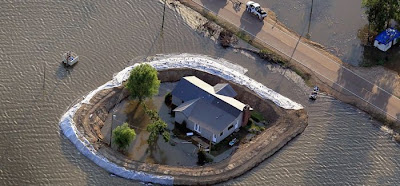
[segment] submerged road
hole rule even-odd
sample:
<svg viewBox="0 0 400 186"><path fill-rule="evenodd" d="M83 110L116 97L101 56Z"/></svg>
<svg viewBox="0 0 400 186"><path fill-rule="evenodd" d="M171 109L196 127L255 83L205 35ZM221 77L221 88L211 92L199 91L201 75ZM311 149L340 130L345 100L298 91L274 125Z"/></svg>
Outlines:
<svg viewBox="0 0 400 186"><path fill-rule="evenodd" d="M299 63L314 72L323 83L331 87L344 95L351 95L369 104L374 110L378 110L400 122L400 99L393 95L390 90L386 90L369 81L332 59L323 52L316 49L306 43L299 41L299 37L286 31L282 30L274 24L267 21L268 17L263 21L259 21L256 17L251 15L245 11L245 0L191 0L194 2L234 25L240 28L270 47L289 57L293 56L291 60ZM241 2L241 6L235 8L233 2Z"/></svg>

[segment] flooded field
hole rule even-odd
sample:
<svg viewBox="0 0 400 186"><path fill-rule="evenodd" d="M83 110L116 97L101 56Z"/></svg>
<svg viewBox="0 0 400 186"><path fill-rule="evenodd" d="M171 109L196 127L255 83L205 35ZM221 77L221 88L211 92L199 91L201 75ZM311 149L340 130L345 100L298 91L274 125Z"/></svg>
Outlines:
<svg viewBox="0 0 400 186"><path fill-rule="evenodd" d="M327 96L322 97L314 103L309 103L307 97L309 89L295 73L268 63L252 55L229 49L224 49L193 31L174 11L167 9L163 37L158 37L162 19L162 5L157 0L139 1L35 1L1 2L0 11L0 111L0 185L137 185L141 183L112 176L85 157L60 133L58 123L61 116L75 101L111 79L114 73L121 71L132 58L141 58L161 53L197 53L225 59L248 69L247 75L279 93L305 106L309 114L309 125L305 132L272 157L244 175L226 184L245 185L297 185L324 184L341 185L345 184L360 185L395 185L400 182L400 147L389 136L374 125L377 121L370 120L368 115L357 109ZM342 57L347 61L360 54L356 38L357 27L365 25L365 18L350 7L358 5L358 1L331 0L319 2L324 11L315 9L317 19L326 30L335 30L339 27L351 28L352 32L336 32L344 38L329 40L330 34L324 34L312 26L311 38L327 46L336 46L342 51L355 51L350 54L343 53ZM271 0L267 1L261 0L277 12L279 18L288 23L298 23L298 28L304 28L302 24L306 18L308 1ZM68 73L60 64L61 54L71 49L79 55L81 61ZM343 18L334 20L332 26L325 25L331 18L322 16L326 12ZM334 44L344 42L346 47ZM332 45L323 42L324 39L330 41ZM292 24L287 25L298 31ZM299 19L293 21L290 17Z"/></svg>

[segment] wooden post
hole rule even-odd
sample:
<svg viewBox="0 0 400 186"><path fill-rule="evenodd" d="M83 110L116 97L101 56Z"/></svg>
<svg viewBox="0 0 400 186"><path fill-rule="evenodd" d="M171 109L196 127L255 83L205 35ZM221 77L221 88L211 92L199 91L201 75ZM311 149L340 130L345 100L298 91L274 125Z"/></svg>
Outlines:
<svg viewBox="0 0 400 186"><path fill-rule="evenodd" d="M209 155L211 152L211 146L212 144L210 139L209 151Z"/></svg>

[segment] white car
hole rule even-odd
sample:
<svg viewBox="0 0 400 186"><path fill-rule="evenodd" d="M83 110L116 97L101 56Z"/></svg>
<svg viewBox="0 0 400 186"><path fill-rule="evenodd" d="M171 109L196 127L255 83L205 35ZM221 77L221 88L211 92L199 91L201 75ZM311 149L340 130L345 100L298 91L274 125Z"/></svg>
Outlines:
<svg viewBox="0 0 400 186"><path fill-rule="evenodd" d="M266 16L267 18L267 12L262 9L260 5L261 4L256 3L252 1L248 1L246 4L246 11L258 17L258 18L261 22Z"/></svg>

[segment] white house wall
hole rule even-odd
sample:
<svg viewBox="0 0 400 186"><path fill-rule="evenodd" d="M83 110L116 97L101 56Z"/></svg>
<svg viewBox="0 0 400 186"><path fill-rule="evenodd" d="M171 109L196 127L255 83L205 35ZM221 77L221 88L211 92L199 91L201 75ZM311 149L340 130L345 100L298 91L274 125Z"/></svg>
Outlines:
<svg viewBox="0 0 400 186"><path fill-rule="evenodd" d="M182 124L186 117L182 112L175 112L175 120L177 123Z"/></svg>
<svg viewBox="0 0 400 186"><path fill-rule="evenodd" d="M243 114L242 112L238 117L223 130L223 135L221 136L220 137L220 133L216 134L217 138L216 143L218 143L227 137L234 132L236 128L235 127L236 122L238 121L238 127L239 129L242 124L242 120ZM229 131L228 129L230 125L234 125L233 126Z"/></svg>

